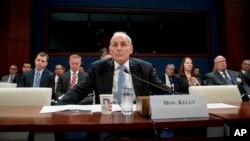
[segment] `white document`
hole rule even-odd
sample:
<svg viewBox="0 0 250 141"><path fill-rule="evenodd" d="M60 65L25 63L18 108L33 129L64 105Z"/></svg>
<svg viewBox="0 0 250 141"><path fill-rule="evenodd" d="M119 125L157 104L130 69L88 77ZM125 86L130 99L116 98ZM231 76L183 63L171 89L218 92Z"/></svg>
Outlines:
<svg viewBox="0 0 250 141"><path fill-rule="evenodd" d="M240 108L237 106L232 105L221 103L211 103L207 104L207 106L208 109L213 109L226 108Z"/></svg>
<svg viewBox="0 0 250 141"><path fill-rule="evenodd" d="M101 112L101 108L100 104L96 104L98 105L66 105L50 106L43 106L43 107L40 112L41 113L50 113L64 111L77 111L75 110L82 111L97 112ZM112 110L113 112L117 111L121 111L121 109L120 105L116 104L113 104L112 106Z"/></svg>

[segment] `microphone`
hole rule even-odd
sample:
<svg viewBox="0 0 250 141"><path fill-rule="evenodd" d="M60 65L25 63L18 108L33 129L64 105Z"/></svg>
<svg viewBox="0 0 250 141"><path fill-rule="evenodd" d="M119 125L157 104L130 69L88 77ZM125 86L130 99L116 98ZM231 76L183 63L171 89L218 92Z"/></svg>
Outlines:
<svg viewBox="0 0 250 141"><path fill-rule="evenodd" d="M133 77L143 82L155 87L164 91L166 91L171 94L174 95L176 94L172 91L165 88L159 86L152 83L150 83L150 82L138 77L133 74L126 68L124 68L124 72L131 75Z"/></svg>

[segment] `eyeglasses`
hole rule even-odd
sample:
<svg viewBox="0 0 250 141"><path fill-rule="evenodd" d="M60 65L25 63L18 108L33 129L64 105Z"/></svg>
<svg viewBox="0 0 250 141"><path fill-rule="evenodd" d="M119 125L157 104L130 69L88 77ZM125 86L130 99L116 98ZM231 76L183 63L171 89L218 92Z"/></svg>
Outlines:
<svg viewBox="0 0 250 141"><path fill-rule="evenodd" d="M9 68L12 70L18 70L15 68Z"/></svg>

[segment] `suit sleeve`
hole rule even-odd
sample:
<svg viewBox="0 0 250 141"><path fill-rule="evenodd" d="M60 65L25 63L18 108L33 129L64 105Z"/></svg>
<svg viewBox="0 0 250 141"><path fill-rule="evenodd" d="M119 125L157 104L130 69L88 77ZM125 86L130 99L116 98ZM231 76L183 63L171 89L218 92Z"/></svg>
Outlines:
<svg viewBox="0 0 250 141"><path fill-rule="evenodd" d="M90 71L82 81L66 94L65 95L58 103L58 105L72 104L76 104L78 103L85 98L88 94L92 92L94 88L93 87L93 82L95 78L94 73L93 71Z"/></svg>
<svg viewBox="0 0 250 141"><path fill-rule="evenodd" d="M205 86L206 85L214 85L214 81L212 76L210 74L206 74L204 77Z"/></svg>

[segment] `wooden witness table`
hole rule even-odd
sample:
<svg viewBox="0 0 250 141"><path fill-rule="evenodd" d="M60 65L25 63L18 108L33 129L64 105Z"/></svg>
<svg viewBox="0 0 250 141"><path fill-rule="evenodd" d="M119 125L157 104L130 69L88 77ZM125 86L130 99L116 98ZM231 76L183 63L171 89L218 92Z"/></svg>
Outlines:
<svg viewBox="0 0 250 141"><path fill-rule="evenodd" d="M59 131L98 131L121 130L131 130L152 129L153 125L151 120L147 118L142 117L136 112L131 115L131 117L122 116L121 112L113 112L112 115L103 115L99 112L95 113L74 111L68 111L52 113L41 114L39 113L43 106L0 106L0 131L35 131L39 132L44 131L48 132Z"/></svg>
<svg viewBox="0 0 250 141"><path fill-rule="evenodd" d="M213 109L209 109L209 112L210 114L224 119L224 121L226 132L226 136L230 136L233 137L236 130L237 129L241 130L242 129L247 129L248 134L247 132L246 136L249 137L250 137L250 102L243 102L239 103L224 103L227 104L237 106L239 107L237 108L229 108Z"/></svg>
<svg viewBox="0 0 250 141"><path fill-rule="evenodd" d="M76 131L111 131L134 130L151 130L163 128L184 128L186 129L196 127L214 127L223 126L223 119L219 118L215 116L211 115L207 118L189 118L179 119L157 120L154 121L147 117L143 117L135 111L129 118L123 115L119 112L113 112L112 115L103 115L99 112L96 113L84 112L68 111L52 113L41 114L39 113L43 106L0 106L0 132L17 132L22 131L45 132L53 132ZM207 138L205 135L202 139ZM190 139L197 139L195 138L187 138ZM156 138L153 138L154 141Z"/></svg>

